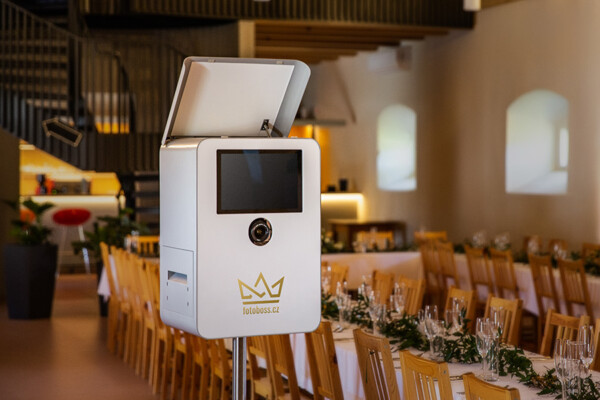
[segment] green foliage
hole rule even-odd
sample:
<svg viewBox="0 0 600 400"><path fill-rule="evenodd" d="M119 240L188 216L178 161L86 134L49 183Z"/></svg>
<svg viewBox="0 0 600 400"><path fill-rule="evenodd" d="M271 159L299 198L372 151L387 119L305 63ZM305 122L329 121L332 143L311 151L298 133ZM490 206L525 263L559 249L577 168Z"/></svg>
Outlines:
<svg viewBox="0 0 600 400"><path fill-rule="evenodd" d="M389 338L391 344L396 346L401 350L409 348L415 348L424 351L429 348L429 343L423 334L421 334L418 329L418 322L417 317L404 313L400 319L396 319L383 326L381 330L382 334Z"/></svg>
<svg viewBox="0 0 600 400"><path fill-rule="evenodd" d="M467 364L478 363L482 361L476 346L475 336L471 335L468 331L463 329L462 331L456 332L444 340L443 357L445 362L458 362Z"/></svg>
<svg viewBox="0 0 600 400"><path fill-rule="evenodd" d="M321 314L323 318L333 320L337 319L339 313L337 305L331 295L332 294L326 294L322 291L321 302Z"/></svg>
<svg viewBox="0 0 600 400"><path fill-rule="evenodd" d="M84 247L93 253L98 257L100 254L100 242L104 242L108 245L123 248L124 246L125 237L134 231L138 231L142 235L149 233L147 227L142 224L137 223L130 218L133 210L129 208L120 209L118 216L108 216L98 217L97 222L94 222L92 232L85 232L86 240L72 242L73 249L77 255Z"/></svg>
<svg viewBox="0 0 600 400"><path fill-rule="evenodd" d="M10 235L16 239L17 243L24 245L36 245L49 244L49 236L52 230L42 224L41 219L42 215L49 209L55 206L51 202L38 203L27 197L22 203L23 206L32 213L34 217L33 221L26 218L11 221L11 226ZM19 206L18 202L5 202L18 212Z"/></svg>

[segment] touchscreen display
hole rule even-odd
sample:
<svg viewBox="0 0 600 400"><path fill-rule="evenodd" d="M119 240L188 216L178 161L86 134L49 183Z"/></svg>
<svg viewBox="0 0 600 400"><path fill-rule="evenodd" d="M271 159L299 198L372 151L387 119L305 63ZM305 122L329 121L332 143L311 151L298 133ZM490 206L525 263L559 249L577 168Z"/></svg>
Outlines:
<svg viewBox="0 0 600 400"><path fill-rule="evenodd" d="M302 212L302 150L217 150L217 214L295 212Z"/></svg>

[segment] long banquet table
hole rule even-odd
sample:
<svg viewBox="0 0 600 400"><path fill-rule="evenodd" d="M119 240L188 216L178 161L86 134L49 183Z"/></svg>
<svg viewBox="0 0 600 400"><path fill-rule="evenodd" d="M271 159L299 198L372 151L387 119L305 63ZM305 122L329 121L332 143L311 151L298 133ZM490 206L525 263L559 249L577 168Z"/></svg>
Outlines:
<svg viewBox="0 0 600 400"><path fill-rule="evenodd" d="M347 329L340 333L334 333L337 361L345 400L364 400L364 395L355 346L352 337L352 330ZM291 335L292 347L299 386L313 393L306 353L306 346L303 334ZM465 400L463 382L460 376L471 371L477 375L481 370L481 364L469 364L448 363L454 400ZM519 383L517 379L506 375L493 384L518 388L522 400L541 398L542 399L554 399L555 395L538 395L538 390ZM534 369L540 374L554 367L553 360L531 353ZM396 369L396 377L403 400L403 387L401 370L397 352L393 352L394 365ZM600 379L600 373L593 372L594 381ZM414 352L418 354L423 352Z"/></svg>
<svg viewBox="0 0 600 400"><path fill-rule="evenodd" d="M419 252L382 252L378 253L346 253L324 254L321 260L349 266L348 279L349 288L357 288L362 281L362 277L371 274L375 269L389 273L393 273L397 276L401 274L412 279L419 279L425 276ZM514 263L517 283L524 308L537 316L539 312L535 295L531 270L528 264ZM592 276L588 274L587 278L590 295L595 317L600 317L600 277ZM465 289L471 288L466 257L464 254L456 254L455 258L460 288ZM554 270L555 283L561 305L560 313L567 313L562 294L562 286L558 270ZM480 300L485 300L487 293L480 288L479 294ZM586 311L581 307L576 307L576 312L583 313Z"/></svg>

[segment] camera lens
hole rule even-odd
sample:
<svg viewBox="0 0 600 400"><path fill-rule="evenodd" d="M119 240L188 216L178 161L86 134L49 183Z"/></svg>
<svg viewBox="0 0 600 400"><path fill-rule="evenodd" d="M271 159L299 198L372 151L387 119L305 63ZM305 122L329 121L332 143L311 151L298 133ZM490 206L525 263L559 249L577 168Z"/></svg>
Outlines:
<svg viewBox="0 0 600 400"><path fill-rule="evenodd" d="M264 245L270 241L272 233L271 225L269 221L263 218L258 218L251 223L249 229L249 237L252 243L256 245L260 246Z"/></svg>

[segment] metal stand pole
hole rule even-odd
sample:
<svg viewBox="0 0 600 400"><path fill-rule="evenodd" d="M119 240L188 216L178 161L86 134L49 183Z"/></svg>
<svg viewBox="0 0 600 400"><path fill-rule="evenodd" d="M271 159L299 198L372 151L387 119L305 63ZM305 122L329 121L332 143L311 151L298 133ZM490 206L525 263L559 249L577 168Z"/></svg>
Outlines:
<svg viewBox="0 0 600 400"><path fill-rule="evenodd" d="M233 357L232 370L232 377L233 383L232 388L233 400L246 400L246 337L234 337L232 344L232 353Z"/></svg>

